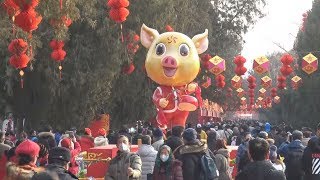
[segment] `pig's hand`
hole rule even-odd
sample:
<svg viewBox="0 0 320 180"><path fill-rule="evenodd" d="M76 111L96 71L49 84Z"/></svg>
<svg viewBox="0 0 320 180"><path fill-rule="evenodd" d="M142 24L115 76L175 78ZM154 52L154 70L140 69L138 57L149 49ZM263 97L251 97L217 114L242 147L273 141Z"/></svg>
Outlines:
<svg viewBox="0 0 320 180"><path fill-rule="evenodd" d="M197 84L195 83L190 83L189 85L188 83L187 89L189 93L191 93L195 92L196 88L197 88Z"/></svg>
<svg viewBox="0 0 320 180"><path fill-rule="evenodd" d="M159 101L159 102L160 107L164 108L167 107L167 106L169 102L170 101L166 100L166 98L161 98Z"/></svg>

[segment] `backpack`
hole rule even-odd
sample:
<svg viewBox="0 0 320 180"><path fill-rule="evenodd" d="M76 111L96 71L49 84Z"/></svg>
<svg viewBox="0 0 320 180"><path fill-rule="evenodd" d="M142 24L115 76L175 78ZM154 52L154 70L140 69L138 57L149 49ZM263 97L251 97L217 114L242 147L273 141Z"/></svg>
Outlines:
<svg viewBox="0 0 320 180"><path fill-rule="evenodd" d="M295 177L297 176L301 176L303 175L302 166L302 157L304 152L303 149L298 149L300 150L289 150L286 157L284 161L286 166L286 174L289 176Z"/></svg>
<svg viewBox="0 0 320 180"><path fill-rule="evenodd" d="M210 153L211 152L207 153L209 154L205 153L201 156L200 162L201 160L201 170L200 179L203 180L213 180L219 177L219 172L216 166L214 159L209 155Z"/></svg>

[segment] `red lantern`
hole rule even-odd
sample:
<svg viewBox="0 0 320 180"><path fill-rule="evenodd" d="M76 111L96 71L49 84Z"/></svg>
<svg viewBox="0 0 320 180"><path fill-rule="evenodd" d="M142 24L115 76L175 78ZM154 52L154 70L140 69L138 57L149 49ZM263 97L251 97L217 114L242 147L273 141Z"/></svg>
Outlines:
<svg viewBox="0 0 320 180"><path fill-rule="evenodd" d="M17 69L22 69L28 66L26 65L29 63L30 59L26 54L22 54L20 55L15 55L11 56L9 61L10 65Z"/></svg>
<svg viewBox="0 0 320 180"><path fill-rule="evenodd" d="M38 15L34 9L29 9L27 10L22 12L16 16L14 23L18 26L23 30L26 32L30 32L29 33L38 28L39 23L41 22L42 18L40 15Z"/></svg>
<svg viewBox="0 0 320 180"><path fill-rule="evenodd" d="M165 29L166 29L167 32L173 32L174 30L170 25L166 25Z"/></svg>
<svg viewBox="0 0 320 180"><path fill-rule="evenodd" d="M8 48L9 52L11 52L13 54L22 55L20 54L25 54L27 50L28 46L27 42L26 42L22 39L16 39L14 40L10 43Z"/></svg>
<svg viewBox="0 0 320 180"><path fill-rule="evenodd" d="M140 40L140 36L136 34L133 36L133 40L136 42L139 42Z"/></svg>
<svg viewBox="0 0 320 180"><path fill-rule="evenodd" d="M281 62L285 65L289 65L294 61L293 57L289 54L284 54L281 58Z"/></svg>
<svg viewBox="0 0 320 180"><path fill-rule="evenodd" d="M118 23L120 23L124 22L129 14L129 10L126 8L122 7L118 9L111 9L109 13L111 19Z"/></svg>
<svg viewBox="0 0 320 180"><path fill-rule="evenodd" d="M235 73L239 76L241 76L245 74L247 70L244 66L244 64L246 61L246 59L242 56L238 55L240 56L236 56L234 60L234 62L237 66L235 69Z"/></svg>
<svg viewBox="0 0 320 180"><path fill-rule="evenodd" d="M58 50L54 50L51 54L51 58L55 60L56 62L60 62L63 61L66 55L66 52L62 49L56 49Z"/></svg>
<svg viewBox="0 0 320 180"><path fill-rule="evenodd" d="M122 71L124 71L122 72L128 75L130 75L135 69L135 67L133 63L132 62L127 66L123 67Z"/></svg>

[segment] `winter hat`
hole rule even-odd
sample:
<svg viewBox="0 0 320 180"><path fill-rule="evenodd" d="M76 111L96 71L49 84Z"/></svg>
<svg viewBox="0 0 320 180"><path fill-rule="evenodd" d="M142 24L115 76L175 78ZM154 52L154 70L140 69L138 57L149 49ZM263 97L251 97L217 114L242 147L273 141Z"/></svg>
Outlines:
<svg viewBox="0 0 320 180"><path fill-rule="evenodd" d="M106 134L106 130L104 128L100 128L98 131L98 134L101 136L105 136Z"/></svg>
<svg viewBox="0 0 320 180"><path fill-rule="evenodd" d="M85 128L85 133L89 135L91 134L91 129L87 128Z"/></svg>
<svg viewBox="0 0 320 180"><path fill-rule="evenodd" d="M18 154L23 154L30 155L32 157L40 156L39 155L40 148L38 144L28 139L28 140L23 141L23 142L18 145L15 151L15 154L20 155Z"/></svg>
<svg viewBox="0 0 320 180"><path fill-rule="evenodd" d="M170 153L171 152L171 148L167 145L162 145L160 148L159 152L160 152L164 149L165 149Z"/></svg>
<svg viewBox="0 0 320 180"><path fill-rule="evenodd" d="M192 141L196 139L197 138L197 134L196 130L192 128L189 128L185 130L183 134L183 139L185 139L187 141Z"/></svg>
<svg viewBox="0 0 320 180"><path fill-rule="evenodd" d="M69 148L71 145L71 139L69 138L64 138L61 142L61 147L64 147L69 149Z"/></svg>
<svg viewBox="0 0 320 180"><path fill-rule="evenodd" d="M271 145L273 146L270 146L270 151L269 158L271 161L275 161L277 158L277 147L275 145Z"/></svg>
<svg viewBox="0 0 320 180"><path fill-rule="evenodd" d="M195 127L200 128L203 126L201 124L196 124L198 125Z"/></svg>
<svg viewBox="0 0 320 180"><path fill-rule="evenodd" d="M50 164L50 160L56 159L64 161L69 162L71 158L71 154L69 149L62 147L56 147L52 148L49 152L49 154L48 159Z"/></svg>
<svg viewBox="0 0 320 180"><path fill-rule="evenodd" d="M153 135L155 137L162 137L163 135L163 133L161 129L159 128L158 128L154 130Z"/></svg>

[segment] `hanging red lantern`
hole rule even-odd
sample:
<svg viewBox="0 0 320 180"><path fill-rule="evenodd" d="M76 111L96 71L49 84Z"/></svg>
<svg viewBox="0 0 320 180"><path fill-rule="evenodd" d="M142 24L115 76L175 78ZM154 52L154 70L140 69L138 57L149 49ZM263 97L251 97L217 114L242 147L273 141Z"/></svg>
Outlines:
<svg viewBox="0 0 320 180"><path fill-rule="evenodd" d="M59 76L61 80L62 77L62 72L63 66L62 68L61 62L65 59L66 53L67 52L63 50L64 45L65 45L63 41L53 40L49 43L50 47L54 50L53 51L51 54L51 58L57 62L59 63L58 70L59 68Z"/></svg>
<svg viewBox="0 0 320 180"><path fill-rule="evenodd" d="M224 88L226 84L225 81L225 77L223 75L219 74L220 75L217 75L215 79L216 81L216 86L220 88Z"/></svg>
<svg viewBox="0 0 320 180"><path fill-rule="evenodd" d="M125 74L130 75L135 69L135 67L132 61L129 65L123 67L122 72Z"/></svg>
<svg viewBox="0 0 320 180"><path fill-rule="evenodd" d="M27 50L28 46L27 42L26 42L22 39L16 39L12 40L8 47L9 52L11 52L13 54L22 55L20 54L25 54Z"/></svg>
<svg viewBox="0 0 320 180"><path fill-rule="evenodd" d="M270 93L271 97L273 97L273 98L277 96L277 89L276 88L272 88L271 91L271 95Z"/></svg>
<svg viewBox="0 0 320 180"><path fill-rule="evenodd" d="M133 39L135 42L139 42L140 40L140 36L137 34L136 33L133 37Z"/></svg>
<svg viewBox="0 0 320 180"><path fill-rule="evenodd" d="M165 29L166 29L167 32L173 32L174 30L170 25L166 25Z"/></svg>
<svg viewBox="0 0 320 180"><path fill-rule="evenodd" d="M235 73L239 76L241 76L245 74L247 70L244 66L244 64L246 61L246 59L242 56L238 55L240 56L236 56L234 60L234 64L235 63L237 67L235 69Z"/></svg>
<svg viewBox="0 0 320 180"><path fill-rule="evenodd" d="M22 12L16 16L14 23L18 26L23 30L30 33L38 28L38 26L40 23L42 19L42 17L36 13L37 12L33 9L29 9L27 10Z"/></svg>
<svg viewBox="0 0 320 180"><path fill-rule="evenodd" d="M293 71L293 69L288 65L283 65L280 70L281 74L286 77L287 76L289 76Z"/></svg>
<svg viewBox="0 0 320 180"><path fill-rule="evenodd" d="M58 50L54 50L51 54L51 58L55 60L56 62L60 62L63 61L66 55L66 52L62 49L56 49Z"/></svg>
<svg viewBox="0 0 320 180"><path fill-rule="evenodd" d="M120 23L124 22L129 14L129 10L126 8L122 7L118 9L111 9L109 13L111 19L118 23Z"/></svg>
<svg viewBox="0 0 320 180"><path fill-rule="evenodd" d="M289 65L294 61L293 57L289 54L284 54L281 58L281 62L285 65Z"/></svg>
<svg viewBox="0 0 320 180"><path fill-rule="evenodd" d="M11 56L9 61L11 66L12 66L17 69L22 69L28 66L26 65L29 63L30 59L26 54L22 54L20 55L15 55Z"/></svg>

